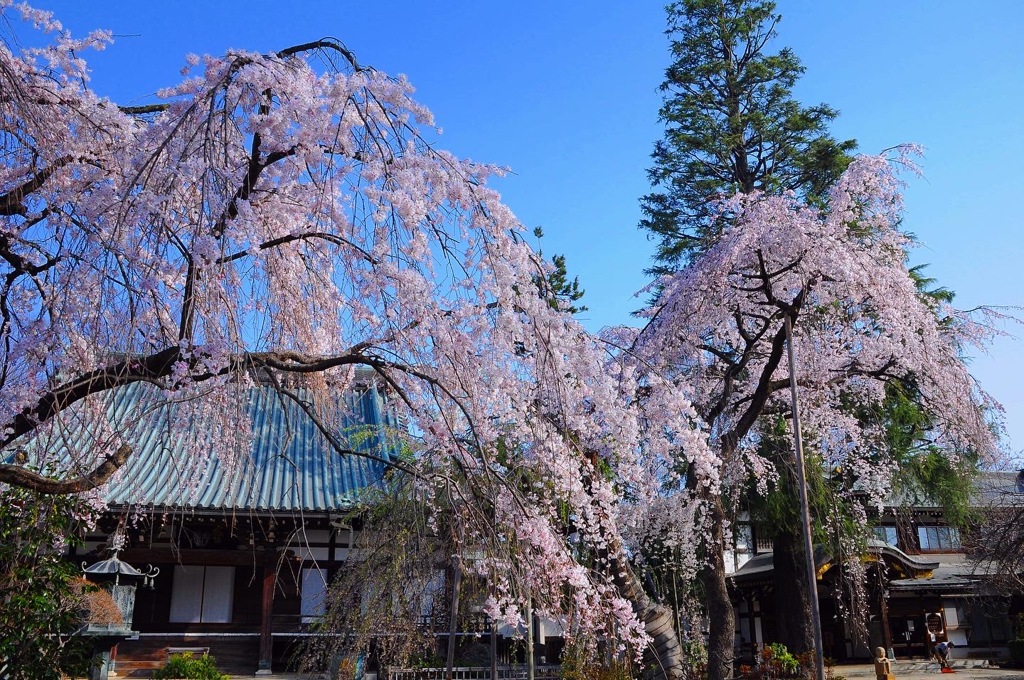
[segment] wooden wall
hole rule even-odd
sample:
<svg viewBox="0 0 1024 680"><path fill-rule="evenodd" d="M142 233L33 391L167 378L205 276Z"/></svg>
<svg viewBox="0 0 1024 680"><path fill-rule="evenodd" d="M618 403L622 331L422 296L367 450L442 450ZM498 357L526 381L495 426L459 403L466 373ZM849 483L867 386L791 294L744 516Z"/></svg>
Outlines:
<svg viewBox="0 0 1024 680"><path fill-rule="evenodd" d="M259 641L258 634L244 637L235 636L229 637L203 636L202 640L185 639L180 636L145 636L136 641L122 641L117 648L115 669L119 677L150 678L153 671L163 666L168 659L168 649L195 648L208 648L210 655L214 657L217 666L222 672L243 675L254 675L257 667Z"/></svg>

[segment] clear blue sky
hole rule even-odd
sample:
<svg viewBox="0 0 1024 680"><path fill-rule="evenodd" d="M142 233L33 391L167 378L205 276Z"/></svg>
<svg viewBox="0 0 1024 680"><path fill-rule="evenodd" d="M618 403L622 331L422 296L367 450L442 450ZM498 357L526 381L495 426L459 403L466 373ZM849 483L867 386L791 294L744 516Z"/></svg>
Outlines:
<svg viewBox="0 0 1024 680"><path fill-rule="evenodd" d="M341 39L366 63L393 74L406 73L445 131L440 144L461 156L509 166L515 173L497 185L525 225L545 227L544 252L565 254L587 292L585 322L592 328L630 322L629 313L641 304L632 294L643 285L652 248L638 228L638 198L649 190L645 175L652 143L660 136L658 86L668 62L662 2L596 0L586 3L523 0L512 2L394 0L390 2L227 0L209 2L36 0L39 6L54 10L75 33L106 27L118 36L107 52L91 56L96 90L123 103L146 103L157 89L176 82L185 53L222 53L227 47L269 51L328 35ZM863 151L873 153L905 141L926 146L925 179L911 179L905 227L923 241L914 263L930 263L929 273L957 293L958 306L1024 305L1024 222L1019 197L1024 194L1024 39L1024 1L988 0L968 6L952 0L859 0L855 2L780 0L779 46L791 46L808 69L796 92L806 104L825 102L842 111L833 129L838 138L856 137ZM1004 338L971 364L976 377L1005 406L1012 451L1024 450L1024 341ZM1018 337L1024 328L1005 328Z"/></svg>

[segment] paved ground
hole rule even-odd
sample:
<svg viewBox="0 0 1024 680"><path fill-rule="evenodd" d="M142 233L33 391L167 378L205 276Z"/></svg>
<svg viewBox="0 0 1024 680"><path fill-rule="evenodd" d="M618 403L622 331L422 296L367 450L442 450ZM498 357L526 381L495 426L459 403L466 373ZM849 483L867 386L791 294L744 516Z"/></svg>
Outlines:
<svg viewBox="0 0 1024 680"><path fill-rule="evenodd" d="M1024 680L1024 670L1010 669L976 665L972 662L956 661L953 666L958 678L953 679L951 674L942 674L939 670L938 664L921 662L894 662L892 670L898 680L934 680L942 675L952 680L994 680L998 679L1017 680ZM833 668L834 677L842 676L850 680L875 680L874 665L857 665L838 665Z"/></svg>
<svg viewBox="0 0 1024 680"><path fill-rule="evenodd" d="M973 662L954 662L957 679L952 678L952 674L941 674L936 663L914 662L895 662L893 670L897 680L936 680L940 676L954 680L1024 680L1024 670L982 666L967 666ZM874 680L875 676L873 665L868 664L838 665L832 668L832 678L844 677L848 680ZM262 680L300 680L300 676L287 674L277 674L268 676L258 676ZM253 680L253 676L237 676L229 676L234 680Z"/></svg>

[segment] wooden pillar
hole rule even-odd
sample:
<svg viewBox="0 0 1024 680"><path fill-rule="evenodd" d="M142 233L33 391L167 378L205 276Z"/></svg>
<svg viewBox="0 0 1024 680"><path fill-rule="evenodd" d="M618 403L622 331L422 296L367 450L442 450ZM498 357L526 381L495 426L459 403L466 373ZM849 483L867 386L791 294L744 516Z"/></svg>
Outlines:
<svg viewBox="0 0 1024 680"><path fill-rule="evenodd" d="M497 620L488 615L488 620L490 624L490 660L491 680L497 680L498 676L498 648L497 644L498 632L498 624ZM494 595L493 584L490 591L492 596ZM493 572L492 574L492 585L493 583Z"/></svg>
<svg viewBox="0 0 1024 680"><path fill-rule="evenodd" d="M259 657L257 675L271 675L272 653L272 629L271 618L273 606L273 599L276 580L276 564L269 564L264 566L264 572L262 588Z"/></svg>
<svg viewBox="0 0 1024 680"><path fill-rule="evenodd" d="M880 590L880 610L882 622L884 643L887 657L894 657L892 636L889 619L888 605L887 601L888 595L888 590L883 587ZM879 568L885 565L880 561Z"/></svg>

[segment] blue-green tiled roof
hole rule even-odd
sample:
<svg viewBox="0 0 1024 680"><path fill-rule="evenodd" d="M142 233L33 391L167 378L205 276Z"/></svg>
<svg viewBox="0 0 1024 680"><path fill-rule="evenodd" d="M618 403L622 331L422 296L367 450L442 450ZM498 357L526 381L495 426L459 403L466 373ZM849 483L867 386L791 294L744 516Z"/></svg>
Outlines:
<svg viewBox="0 0 1024 680"><path fill-rule="evenodd" d="M386 466L382 461L397 457L399 426L374 388L345 393L342 403L331 406L331 432L344 448L373 455L338 454L298 403L268 387L248 388L241 396L252 426L252 450L238 456L233 467L211 454L205 465L185 453L196 441L210 440L207 422L192 422L189 433L167 426L181 405L153 399L155 390L146 385L135 385L111 392L106 416L133 450L130 460L106 487L106 499L111 505L150 508L191 508L197 510L291 512L342 510L354 506L363 490L380 483ZM299 396L312 402L313 393L297 389Z"/></svg>

